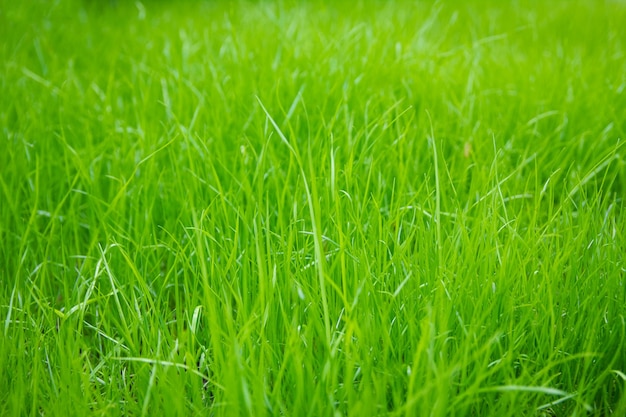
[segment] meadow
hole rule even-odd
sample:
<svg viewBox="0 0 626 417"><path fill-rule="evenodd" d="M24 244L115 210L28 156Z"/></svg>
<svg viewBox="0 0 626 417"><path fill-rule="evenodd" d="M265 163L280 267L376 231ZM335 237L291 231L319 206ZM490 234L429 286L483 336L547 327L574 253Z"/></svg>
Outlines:
<svg viewBox="0 0 626 417"><path fill-rule="evenodd" d="M292 1L288 0L186 1L0 0L0 416L162 415L167 416L626 416L626 213L626 2L613 0Z"/></svg>

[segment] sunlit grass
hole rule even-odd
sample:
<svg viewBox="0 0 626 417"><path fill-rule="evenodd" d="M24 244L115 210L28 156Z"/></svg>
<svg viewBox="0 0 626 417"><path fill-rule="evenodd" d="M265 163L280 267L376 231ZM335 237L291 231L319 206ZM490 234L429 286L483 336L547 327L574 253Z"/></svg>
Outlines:
<svg viewBox="0 0 626 417"><path fill-rule="evenodd" d="M502 416L623 415L626 411L626 333L625 246L626 5L620 1L332 2L133 2L60 1L0 2L0 319L0 415L311 415Z"/></svg>

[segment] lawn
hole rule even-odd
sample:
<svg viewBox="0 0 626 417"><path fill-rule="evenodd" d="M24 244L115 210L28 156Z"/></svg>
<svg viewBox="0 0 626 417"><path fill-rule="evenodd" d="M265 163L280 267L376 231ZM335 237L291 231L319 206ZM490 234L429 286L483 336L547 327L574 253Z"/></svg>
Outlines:
<svg viewBox="0 0 626 417"><path fill-rule="evenodd" d="M625 416L626 405L626 2L613 0L269 1L0 0L0 416L132 416Z"/></svg>

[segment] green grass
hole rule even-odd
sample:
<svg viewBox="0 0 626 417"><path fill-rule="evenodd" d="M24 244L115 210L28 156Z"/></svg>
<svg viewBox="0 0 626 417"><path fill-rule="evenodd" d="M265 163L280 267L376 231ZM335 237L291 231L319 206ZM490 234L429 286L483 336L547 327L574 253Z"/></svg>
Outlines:
<svg viewBox="0 0 626 417"><path fill-rule="evenodd" d="M343 2L241 1L184 2L0 1L0 416L62 415L525 416L626 415L626 220L624 196L626 192L626 3L614 0L536 1Z"/></svg>

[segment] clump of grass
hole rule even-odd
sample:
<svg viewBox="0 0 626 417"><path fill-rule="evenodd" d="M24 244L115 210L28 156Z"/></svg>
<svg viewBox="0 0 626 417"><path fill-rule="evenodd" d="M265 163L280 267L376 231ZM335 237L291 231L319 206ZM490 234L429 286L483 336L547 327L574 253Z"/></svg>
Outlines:
<svg viewBox="0 0 626 417"><path fill-rule="evenodd" d="M0 318L0 415L64 414L200 415L622 415L626 410L624 215L626 88L623 31L626 9L622 3L579 1L573 3L429 2L189 2L99 3L83 1L0 4L0 118L2 149L0 153Z"/></svg>

